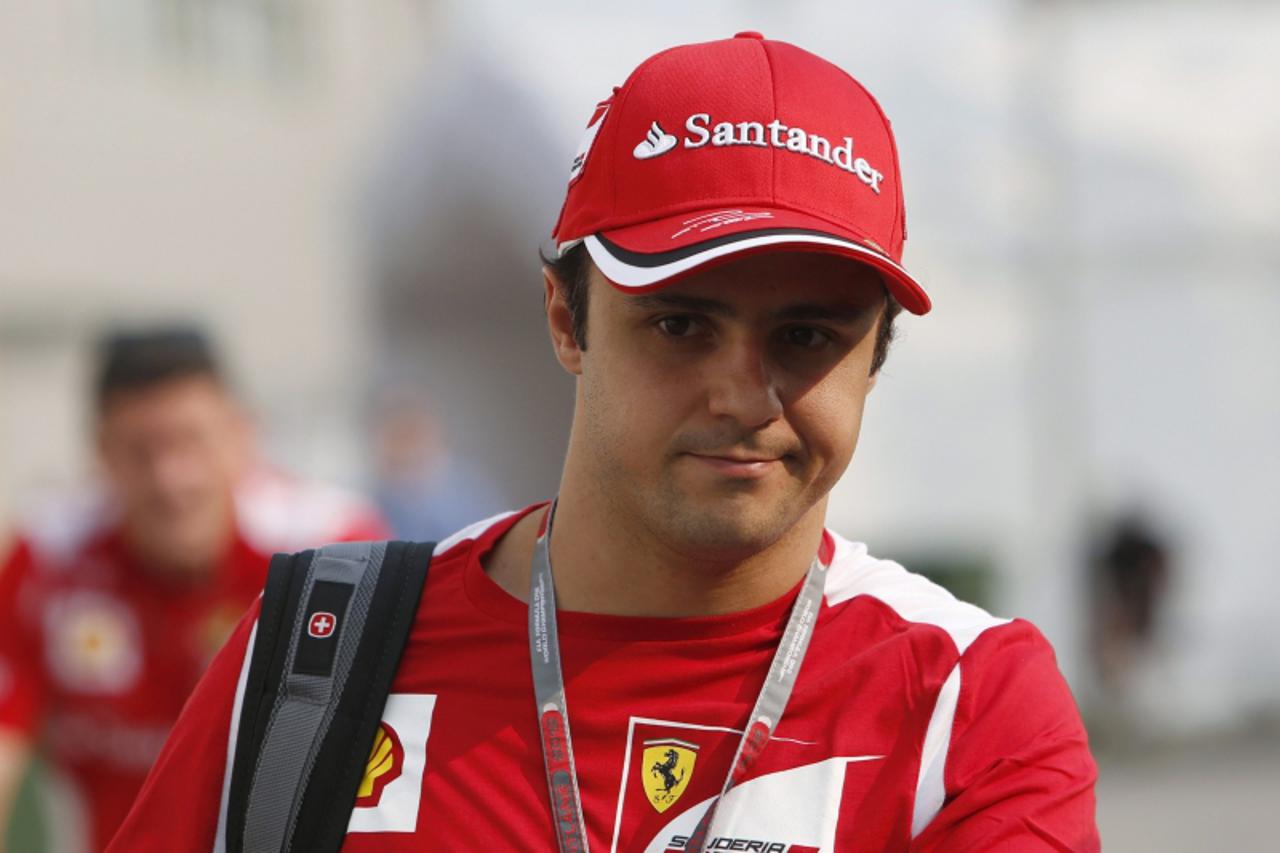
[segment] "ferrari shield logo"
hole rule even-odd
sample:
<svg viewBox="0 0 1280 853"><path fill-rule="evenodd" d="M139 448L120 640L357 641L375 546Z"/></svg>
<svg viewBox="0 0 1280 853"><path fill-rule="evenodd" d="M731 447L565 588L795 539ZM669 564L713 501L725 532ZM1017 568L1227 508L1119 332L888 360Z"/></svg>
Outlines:
<svg viewBox="0 0 1280 853"><path fill-rule="evenodd" d="M663 813L675 803L685 791L693 773L699 747L692 743L675 739L644 741L643 763L645 771L642 777L646 794L650 803L658 813Z"/></svg>

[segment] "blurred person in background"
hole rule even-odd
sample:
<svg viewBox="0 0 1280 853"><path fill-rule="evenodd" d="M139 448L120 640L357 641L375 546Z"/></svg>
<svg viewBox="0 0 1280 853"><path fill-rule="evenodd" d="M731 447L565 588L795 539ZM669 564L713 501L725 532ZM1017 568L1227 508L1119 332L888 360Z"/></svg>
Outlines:
<svg viewBox="0 0 1280 853"><path fill-rule="evenodd" d="M372 428L377 478L373 488L373 497L396 537L407 540L438 541L476 519L493 515L506 507L505 497L484 468L461 456L452 449L443 425L433 412L431 401L425 394L410 388L387 389L377 402Z"/></svg>
<svg viewBox="0 0 1280 853"><path fill-rule="evenodd" d="M1092 650L1100 691L1095 699L1099 704L1090 729L1100 740L1111 742L1113 746L1130 747L1151 736L1148 708L1152 682L1163 677L1159 665L1160 641L1167 617L1166 608L1174 561L1174 550L1167 536L1148 518L1136 510L1112 519L1103 529L1096 542L1090 568ZM1163 684L1156 693L1165 702Z"/></svg>
<svg viewBox="0 0 1280 853"><path fill-rule="evenodd" d="M1117 520L1106 533L1094 561L1095 633L1095 652L1099 673L1106 685L1114 689L1122 686L1134 657L1151 645L1160 628L1170 572L1170 551L1165 541L1146 520L1136 513Z"/></svg>
<svg viewBox="0 0 1280 853"><path fill-rule="evenodd" d="M195 328L165 327L109 335L101 345L94 389L94 429L102 482L59 504L27 509L0 568L0 827L7 824L18 785L37 749L76 802L59 808L52 831L59 851L101 850L127 812L184 701L235 622L260 591L271 554L334 539L378 539L387 533L372 506L338 489L296 482L268 469L256 459L249 420L230 389L209 342Z"/></svg>

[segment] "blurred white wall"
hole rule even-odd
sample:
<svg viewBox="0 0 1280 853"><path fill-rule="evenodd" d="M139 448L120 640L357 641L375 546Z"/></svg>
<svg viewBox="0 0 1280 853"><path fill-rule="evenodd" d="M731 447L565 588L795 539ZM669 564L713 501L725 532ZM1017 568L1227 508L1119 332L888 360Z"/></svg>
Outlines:
<svg viewBox="0 0 1280 853"><path fill-rule="evenodd" d="M1230 726L1280 707L1280 633L1273 624L1280 550L1280 456L1275 447L1280 421L1280 162L1280 112L1273 105L1280 74L1280 8L1251 2L1155 9L1153 4L1075 15L1065 53L1074 83L1068 118L1070 153L1066 207L1076 255L1069 259L1079 299L1083 409L1079 423L1086 441L1081 491L1097 507L1140 501L1169 524L1179 560L1170 634L1140 688L1139 707L1154 727L1183 731L1205 725Z"/></svg>

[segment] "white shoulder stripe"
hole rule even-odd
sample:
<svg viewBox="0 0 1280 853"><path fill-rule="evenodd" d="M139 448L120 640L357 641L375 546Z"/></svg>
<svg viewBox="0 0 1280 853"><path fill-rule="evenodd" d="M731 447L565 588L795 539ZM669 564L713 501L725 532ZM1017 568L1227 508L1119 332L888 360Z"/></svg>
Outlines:
<svg viewBox="0 0 1280 853"><path fill-rule="evenodd" d="M356 494L327 484L297 480L269 472L257 472L245 479L236 490L235 505L237 524L242 535L253 548L264 553L296 551L314 547L350 533L351 529L378 517L372 505Z"/></svg>
<svg viewBox="0 0 1280 853"><path fill-rule="evenodd" d="M835 552L825 589L827 604L835 605L861 595L874 597L888 606L906 621L933 625L947 631L961 655L977 637L989 628L1007 624L1010 620L992 616L979 607L958 600L947 590L923 577L910 572L895 562L870 556L865 545L848 541L833 533Z"/></svg>
<svg viewBox="0 0 1280 853"><path fill-rule="evenodd" d="M230 784L233 770L242 705L255 643L258 624L255 619L246 647L238 679L232 708L224 773L213 853L226 853L226 825Z"/></svg>
<svg viewBox="0 0 1280 853"><path fill-rule="evenodd" d="M919 835L938 813L945 800L945 769L954 718L960 690L961 668L957 662L939 692L925 735L913 809L911 833L912 840Z"/></svg>
<svg viewBox="0 0 1280 853"><path fill-rule="evenodd" d="M514 515L519 511L507 511L470 525L440 541L436 546L434 552L437 557L445 554L448 550L465 541L479 538L488 528Z"/></svg>
<svg viewBox="0 0 1280 853"><path fill-rule="evenodd" d="M850 542L832 533L835 551L825 590L828 605L836 605L862 595L872 597L885 604L906 621L935 626L947 632L961 656L985 630L1006 624L1011 620L994 617L979 607L958 600L947 590L923 577L910 572L897 563L872 557L864 544ZM954 720L961 687L961 668L957 660L940 689L923 739L912 818L911 837L917 837L936 816L945 801L945 773Z"/></svg>

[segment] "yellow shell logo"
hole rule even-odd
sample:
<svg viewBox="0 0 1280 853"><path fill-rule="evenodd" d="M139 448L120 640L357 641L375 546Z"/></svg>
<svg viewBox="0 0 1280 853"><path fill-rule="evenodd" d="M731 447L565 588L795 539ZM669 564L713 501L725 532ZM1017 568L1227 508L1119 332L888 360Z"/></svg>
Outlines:
<svg viewBox="0 0 1280 853"><path fill-rule="evenodd" d="M663 813L675 803L685 791L693 773L697 755L698 745L674 739L664 739L644 742L642 779L646 795L657 812Z"/></svg>
<svg viewBox="0 0 1280 853"><path fill-rule="evenodd" d="M376 806L386 785L398 778L404 765L404 753L398 737L393 728L383 721L377 730L363 776L357 792L356 807L371 807Z"/></svg>

